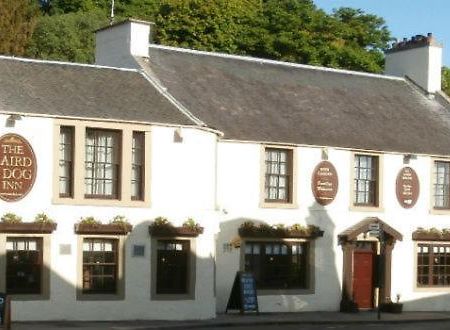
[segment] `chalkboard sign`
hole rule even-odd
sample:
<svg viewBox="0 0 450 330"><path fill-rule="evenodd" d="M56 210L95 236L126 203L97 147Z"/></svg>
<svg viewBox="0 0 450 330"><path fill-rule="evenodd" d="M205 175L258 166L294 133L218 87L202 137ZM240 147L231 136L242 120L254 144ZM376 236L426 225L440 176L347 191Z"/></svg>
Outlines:
<svg viewBox="0 0 450 330"><path fill-rule="evenodd" d="M6 312L5 314L6 308L6 294L4 293L0 293L0 324L3 325L4 325L5 318Z"/></svg>
<svg viewBox="0 0 450 330"><path fill-rule="evenodd" d="M230 296L227 304L226 313L229 310L240 310L241 313L248 312L257 312L259 311L257 298L256 283L255 279L252 273L244 272L237 272L235 278Z"/></svg>

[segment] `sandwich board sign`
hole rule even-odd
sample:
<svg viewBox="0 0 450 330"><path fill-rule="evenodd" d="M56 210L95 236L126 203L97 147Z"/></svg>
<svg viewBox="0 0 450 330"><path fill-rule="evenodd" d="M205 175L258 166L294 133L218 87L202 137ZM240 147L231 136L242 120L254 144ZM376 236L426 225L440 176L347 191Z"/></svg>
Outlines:
<svg viewBox="0 0 450 330"><path fill-rule="evenodd" d="M246 312L259 312L257 297L256 284L255 278L252 273L239 271L236 274L236 275L226 309L226 313L230 310L239 310L242 315Z"/></svg>

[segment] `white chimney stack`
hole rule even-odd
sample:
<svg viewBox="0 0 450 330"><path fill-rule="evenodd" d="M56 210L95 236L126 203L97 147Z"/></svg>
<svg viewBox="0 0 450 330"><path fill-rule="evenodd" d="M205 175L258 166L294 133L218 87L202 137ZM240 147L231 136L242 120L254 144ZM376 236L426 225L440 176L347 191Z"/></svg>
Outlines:
<svg viewBox="0 0 450 330"><path fill-rule="evenodd" d="M139 67L134 58L135 57L148 57L148 48L150 41L150 34L154 24L149 22L131 19L126 20L100 29L96 31L96 41L95 64L116 67L137 68Z"/></svg>
<svg viewBox="0 0 450 330"><path fill-rule="evenodd" d="M386 51L385 58L385 74L390 75L403 77L407 76L418 85L429 93L435 93L441 90L442 49L442 45L437 42L431 33L426 36L418 35L413 37L409 40L405 38L402 42L394 43L390 49Z"/></svg>

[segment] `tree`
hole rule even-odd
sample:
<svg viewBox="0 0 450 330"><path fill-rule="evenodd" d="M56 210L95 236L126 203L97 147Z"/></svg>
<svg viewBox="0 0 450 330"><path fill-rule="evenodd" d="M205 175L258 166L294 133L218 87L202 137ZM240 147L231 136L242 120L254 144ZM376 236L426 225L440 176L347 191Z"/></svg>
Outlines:
<svg viewBox="0 0 450 330"><path fill-rule="evenodd" d="M22 56L25 52L26 47L29 42L34 30L37 16L39 15L39 9L37 3L33 0L0 0L0 54L5 54L9 55Z"/></svg>
<svg viewBox="0 0 450 330"><path fill-rule="evenodd" d="M90 63L94 62L94 31L99 28L104 26L108 23L108 19L100 9L88 12L80 12L51 16L44 16L40 18L33 37L28 46L26 54L31 57L36 58L52 60L60 60L73 62Z"/></svg>
<svg viewBox="0 0 450 330"><path fill-rule="evenodd" d="M444 91L449 97L450 95L450 68L446 67L443 67L442 72L442 91Z"/></svg>

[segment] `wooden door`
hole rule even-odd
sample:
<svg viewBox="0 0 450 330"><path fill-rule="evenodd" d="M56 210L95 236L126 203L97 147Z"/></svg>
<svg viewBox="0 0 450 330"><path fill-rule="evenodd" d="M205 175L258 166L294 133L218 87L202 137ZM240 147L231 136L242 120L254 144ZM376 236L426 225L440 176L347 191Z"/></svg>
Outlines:
<svg viewBox="0 0 450 330"><path fill-rule="evenodd" d="M372 251L355 251L354 254L353 285L353 297L359 308L373 308L373 296L374 290L373 283L374 255Z"/></svg>

